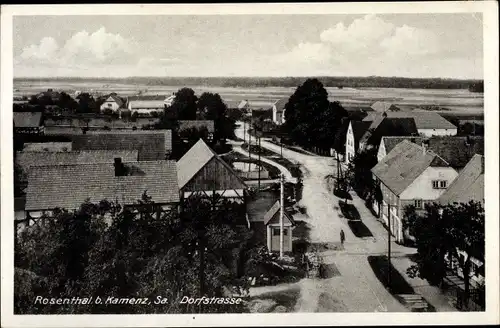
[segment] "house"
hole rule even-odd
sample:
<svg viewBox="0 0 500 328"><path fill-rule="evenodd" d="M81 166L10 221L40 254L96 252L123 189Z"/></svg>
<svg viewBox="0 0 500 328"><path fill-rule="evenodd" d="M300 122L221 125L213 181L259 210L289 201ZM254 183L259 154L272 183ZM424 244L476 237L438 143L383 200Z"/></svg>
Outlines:
<svg viewBox="0 0 500 328"><path fill-rule="evenodd" d="M249 112L250 110L250 102L249 104L248 100L243 100L238 104L237 108L245 113Z"/></svg>
<svg viewBox="0 0 500 328"><path fill-rule="evenodd" d="M19 134L41 134L44 132L44 128L42 119L43 115L42 112L13 112L14 133Z"/></svg>
<svg viewBox="0 0 500 328"><path fill-rule="evenodd" d="M352 159L353 159L359 148L359 142L361 138L365 133L368 129L371 123L372 122L358 121L350 121L347 131L345 147L346 147L345 154L345 164L349 164Z"/></svg>
<svg viewBox="0 0 500 328"><path fill-rule="evenodd" d="M55 135L68 138L72 143L72 151L87 150L138 150L138 161L164 160L172 153L172 130L138 130L134 131L126 130L117 130L115 131L88 131L84 134L76 134L72 133Z"/></svg>
<svg viewBox="0 0 500 328"><path fill-rule="evenodd" d="M268 250L272 252L280 252L280 201L276 201L270 209L265 215L263 219L263 223L266 227L267 245ZM284 252L292 252L292 232L296 224L292 216L284 209L283 218L283 248Z"/></svg>
<svg viewBox="0 0 500 328"><path fill-rule="evenodd" d="M88 130L131 130L144 129L149 126L157 124L160 120L158 118L146 117L139 117L133 121L127 121L120 119L116 119L96 117L66 116L65 117L55 118L48 118L44 120L45 130L45 134L70 133L72 132L78 134L83 133L83 129Z"/></svg>
<svg viewBox="0 0 500 328"><path fill-rule="evenodd" d="M373 103L370 107L372 110L380 113L389 112L395 112L400 111L400 108L393 104L389 102L381 101L376 101L378 102Z"/></svg>
<svg viewBox="0 0 500 328"><path fill-rule="evenodd" d="M179 201L176 166L175 161L122 162L121 158L116 158L113 163L73 164L63 165L34 166L30 168L28 175L29 182L26 193L26 203L25 208L28 225L41 218L43 214L50 217L55 209L77 210L86 201L96 204L103 200L117 202L123 206L131 208L142 206L137 203L145 192L155 204L158 218L161 212L169 211L177 208Z"/></svg>
<svg viewBox="0 0 500 328"><path fill-rule="evenodd" d="M416 136L404 137L400 137L385 136L381 140L378 152L378 159L379 163L399 142L406 140L421 145L424 141L428 149L433 151L445 160L452 167L459 172L469 161L475 154L484 154L484 137L480 136L435 136L428 138Z"/></svg>
<svg viewBox="0 0 500 328"><path fill-rule="evenodd" d="M337 152L334 147L330 149L330 156L337 158L337 155L339 159L342 163L344 161L345 151L345 147L347 140L347 135L350 123L350 121L348 118L344 118L343 117L341 126L339 128L336 133L335 140L335 146L339 146L342 145L343 151L341 151Z"/></svg>
<svg viewBox="0 0 500 328"><path fill-rule="evenodd" d="M164 104L167 108L168 107L172 106L173 103L176 97L175 98L175 94L172 94L172 95L165 98L164 100Z"/></svg>
<svg viewBox="0 0 500 328"><path fill-rule="evenodd" d="M180 189L181 199L188 198L194 194L199 194L215 198L217 194L219 199L230 199L244 204L245 191L247 187L234 169L219 156L201 139L177 162L178 181L178 185Z"/></svg>
<svg viewBox="0 0 500 328"><path fill-rule="evenodd" d="M280 125L284 123L285 121L285 107L288 102L288 98L282 98L274 103L272 107L272 119L275 124Z"/></svg>
<svg viewBox="0 0 500 328"><path fill-rule="evenodd" d="M383 115L375 118L372 122L359 141L359 150L370 149L376 147L378 147L383 136L414 136L418 135L418 131L415 122L413 118L399 117L394 118Z"/></svg>
<svg viewBox="0 0 500 328"><path fill-rule="evenodd" d="M122 99L116 95L117 94L111 93L105 100L101 105L100 107L100 111L102 112L106 110L110 110L114 112L118 112L120 110L119 109L123 108L125 104L124 103Z"/></svg>
<svg viewBox="0 0 500 328"><path fill-rule="evenodd" d="M374 202L373 209L379 216L381 212L383 219L387 225L390 216L390 229L396 240L400 242L404 239L402 222L403 210L406 205L414 205L417 211L424 209L425 202L433 202L438 199L455 179L458 174L445 160L435 153L427 149L425 145L421 146L404 140L398 144L371 170L381 190L383 199L381 204Z"/></svg>
<svg viewBox="0 0 500 328"><path fill-rule="evenodd" d="M368 114L362 121L373 121L381 116L384 116L390 118L413 118L419 134L429 137L436 135L457 135L457 127L437 113L428 111L418 111L414 110L409 112L399 111L397 112L387 111L383 113L373 112Z"/></svg>
<svg viewBox="0 0 500 328"><path fill-rule="evenodd" d="M444 205L456 203L467 203L470 201L475 201L480 202L484 205L484 187L485 183L484 178L484 155L475 154L470 160L457 177L450 185L448 189L441 195L437 201L437 203ZM471 257L472 266L471 271L471 286L483 285L485 276L484 267L484 258L480 259L475 257ZM462 271L459 266L455 267L452 261L452 269L456 270L457 275L463 279L465 278ZM458 252L460 257L466 257L467 253L459 250Z"/></svg>
<svg viewBox="0 0 500 328"><path fill-rule="evenodd" d="M215 129L215 125L213 120L179 120L178 122L179 128L178 132L182 140L183 136L182 136L187 130L194 129L201 131L202 129L206 129L208 133L208 136L207 136L210 141L213 140Z"/></svg>
<svg viewBox="0 0 500 328"><path fill-rule="evenodd" d="M132 96L127 99L127 109L131 111L132 113L136 112L143 115L151 115L151 113L156 112L158 113L163 111L166 107L165 100L165 96L153 95L145 95L143 96Z"/></svg>
<svg viewBox="0 0 500 328"><path fill-rule="evenodd" d="M30 167L37 166L56 165L79 164L104 163L113 163L115 158L120 158L125 162L133 162L138 160L138 150L81 150L79 151L53 152L43 152L21 151L16 152L15 163L17 164L27 172Z"/></svg>

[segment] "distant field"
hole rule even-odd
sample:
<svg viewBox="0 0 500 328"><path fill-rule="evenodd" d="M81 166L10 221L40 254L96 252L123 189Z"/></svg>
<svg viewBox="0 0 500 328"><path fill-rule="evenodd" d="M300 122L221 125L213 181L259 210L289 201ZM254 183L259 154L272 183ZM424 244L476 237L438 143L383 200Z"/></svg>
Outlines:
<svg viewBox="0 0 500 328"><path fill-rule="evenodd" d="M473 93L465 89L413 89L391 88L346 88L326 87L331 101L340 101L346 107L368 108L374 101L389 101L403 108L413 108L420 105L434 105L448 108L453 111L467 113L482 113L484 106L484 97L482 93ZM14 96L29 96L48 89L62 90L71 93L78 91L104 94L115 92L123 96L136 95L140 90L144 94L170 95L183 86L171 86L140 84L108 83L90 80L74 81L57 80L45 81L34 81L14 80ZM199 95L204 92L219 93L224 100L233 104L243 100L248 100L252 108L269 108L276 101L282 98L287 98L294 92L295 88L287 87L257 87L251 88L195 86L192 89Z"/></svg>

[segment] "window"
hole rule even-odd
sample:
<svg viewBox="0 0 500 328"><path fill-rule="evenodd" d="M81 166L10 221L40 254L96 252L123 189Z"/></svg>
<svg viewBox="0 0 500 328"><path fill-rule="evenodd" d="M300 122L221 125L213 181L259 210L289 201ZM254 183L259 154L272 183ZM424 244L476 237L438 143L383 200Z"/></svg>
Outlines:
<svg viewBox="0 0 500 328"><path fill-rule="evenodd" d="M274 228L273 231L273 236L279 236L280 234L280 228ZM287 236L288 231L289 230L285 228L283 234L285 236Z"/></svg>
<svg viewBox="0 0 500 328"><path fill-rule="evenodd" d="M434 180L433 179L432 184L433 189L446 189L447 187L447 181L445 180Z"/></svg>
<svg viewBox="0 0 500 328"><path fill-rule="evenodd" d="M107 107L112 107L112 104L110 103L106 104L109 106Z"/></svg>
<svg viewBox="0 0 500 328"><path fill-rule="evenodd" d="M422 200L420 199L416 199L415 198L414 203L415 208L420 209L422 208L423 204Z"/></svg>

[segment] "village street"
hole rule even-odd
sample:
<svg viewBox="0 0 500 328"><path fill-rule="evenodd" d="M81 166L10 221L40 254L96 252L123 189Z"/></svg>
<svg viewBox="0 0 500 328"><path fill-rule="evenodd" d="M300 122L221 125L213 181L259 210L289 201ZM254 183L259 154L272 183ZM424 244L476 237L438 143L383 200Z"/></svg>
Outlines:
<svg viewBox="0 0 500 328"><path fill-rule="evenodd" d="M340 244L340 230L345 231L346 239L343 250L328 250L320 253L326 264L333 264L340 274L327 279L304 279L299 282L301 291L296 310L300 312L330 311L371 312L391 311L409 311L395 299L384 287L375 275L369 264L367 257L371 255L382 255L387 253L387 230L373 217L360 198L353 194L353 203L360 213L361 218L374 237L357 238L352 232L345 219L339 216L338 203L339 199L332 194L328 189L325 176L336 172L336 164L332 157L311 156L283 148L283 156L290 160L301 164L301 169L303 173L303 195L299 205L305 206L308 214L308 224L310 228L310 243ZM414 249L404 247L391 242L393 263L401 271L397 264L399 257L402 261L403 270L408 262L407 255L415 252ZM280 153L281 147L262 139L261 146L269 150ZM243 128L241 124L235 132L238 137L243 139Z"/></svg>

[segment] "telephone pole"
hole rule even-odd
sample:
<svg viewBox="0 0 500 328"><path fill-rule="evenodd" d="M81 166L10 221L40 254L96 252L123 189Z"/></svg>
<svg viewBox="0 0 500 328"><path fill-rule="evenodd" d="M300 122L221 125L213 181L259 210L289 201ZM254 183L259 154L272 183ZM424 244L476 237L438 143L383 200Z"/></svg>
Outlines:
<svg viewBox="0 0 500 328"><path fill-rule="evenodd" d="M388 202L388 270L387 268L388 275L387 280L388 284L388 288L391 289L391 206Z"/></svg>
<svg viewBox="0 0 500 328"><path fill-rule="evenodd" d="M258 156L258 189L260 192L261 180L261 166L262 168L261 159L261 137L259 132L258 143L259 147Z"/></svg>
<svg viewBox="0 0 500 328"><path fill-rule="evenodd" d="M280 257L282 260L284 253L284 224L284 174L281 174L280 179Z"/></svg>

